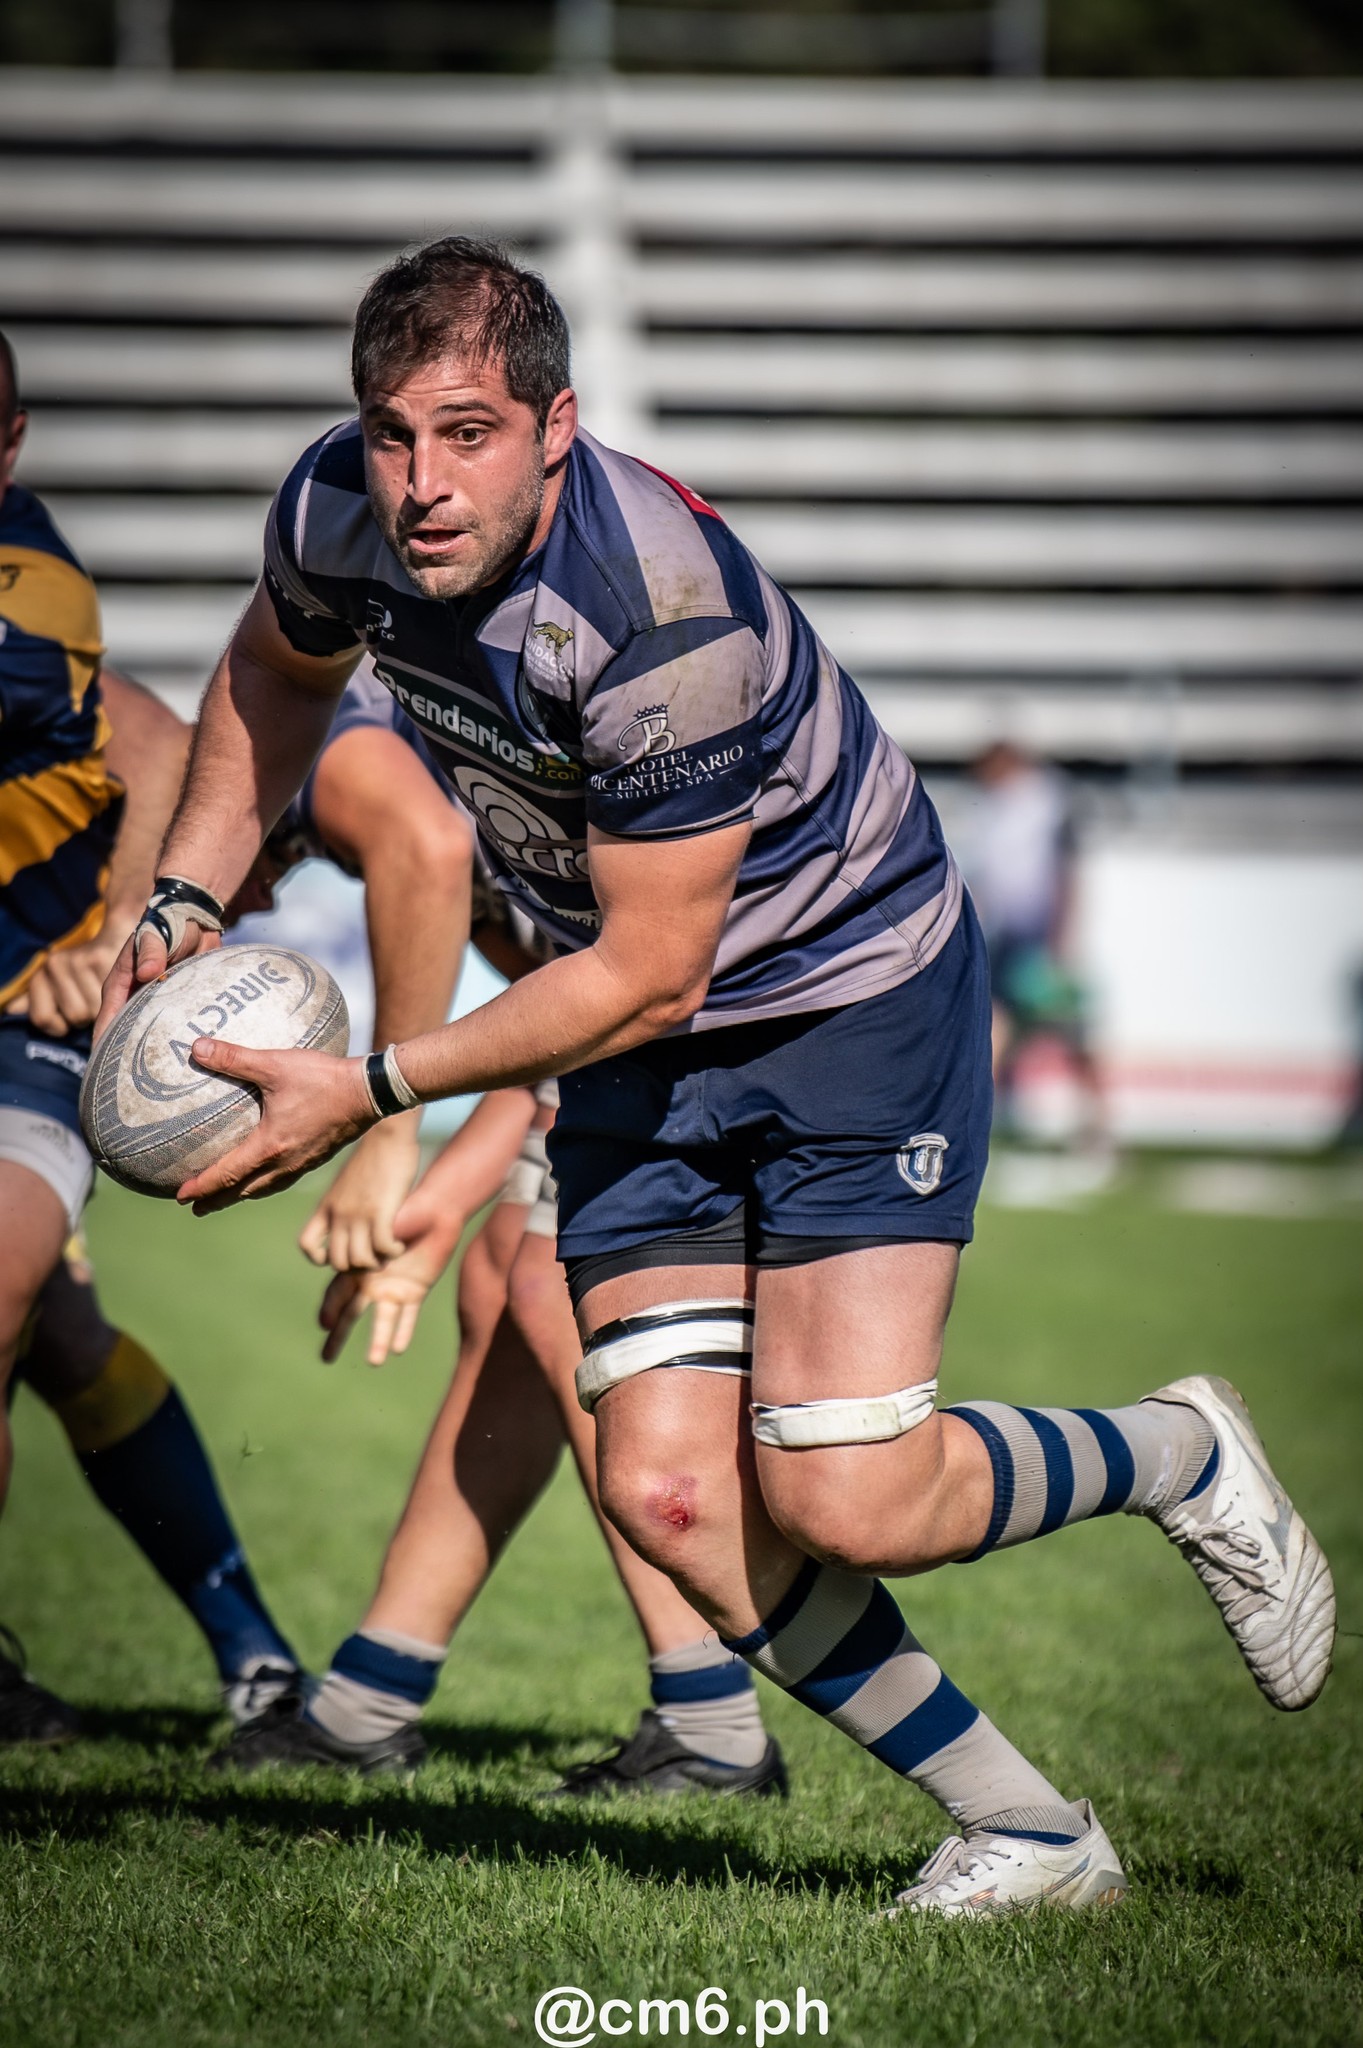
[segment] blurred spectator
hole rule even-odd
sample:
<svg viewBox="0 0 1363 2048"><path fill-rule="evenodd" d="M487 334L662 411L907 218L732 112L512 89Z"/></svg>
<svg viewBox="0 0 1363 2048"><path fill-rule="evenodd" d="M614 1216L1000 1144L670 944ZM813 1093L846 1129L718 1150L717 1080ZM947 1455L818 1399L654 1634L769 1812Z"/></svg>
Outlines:
<svg viewBox="0 0 1363 2048"><path fill-rule="evenodd" d="M1078 1136L1090 1146L1106 1144L1106 1119L1098 1075L1088 1043L1083 992L1067 963L1074 863L1073 796L1068 779L1053 765L1036 760L1012 741L994 742L974 763L973 774L980 792L967 845L966 871L989 949L993 1003L993 1059L998 1121L1006 1125L1019 1053L1032 1041L1044 1037L1062 1046L1083 1101Z"/></svg>

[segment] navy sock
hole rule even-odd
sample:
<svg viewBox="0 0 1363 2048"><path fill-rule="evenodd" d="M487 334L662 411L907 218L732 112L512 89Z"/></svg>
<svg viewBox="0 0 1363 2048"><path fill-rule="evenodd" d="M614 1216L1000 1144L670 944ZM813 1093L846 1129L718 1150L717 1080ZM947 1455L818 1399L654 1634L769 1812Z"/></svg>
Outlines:
<svg viewBox="0 0 1363 2048"><path fill-rule="evenodd" d="M262 1658L296 1666L294 1653L275 1625L250 1572L197 1430L173 1385L151 1415L128 1434L97 1449L80 1451L81 1467L101 1504L119 1521L165 1583L187 1607L206 1638L224 1682L237 1677Z"/></svg>

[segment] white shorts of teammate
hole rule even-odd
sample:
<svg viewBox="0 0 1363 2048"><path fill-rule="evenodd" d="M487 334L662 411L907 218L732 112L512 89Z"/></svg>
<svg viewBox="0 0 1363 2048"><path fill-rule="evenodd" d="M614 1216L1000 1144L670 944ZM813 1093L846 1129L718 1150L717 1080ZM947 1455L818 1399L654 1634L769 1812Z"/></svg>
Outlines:
<svg viewBox="0 0 1363 2048"><path fill-rule="evenodd" d="M555 1238L557 1234L558 1194L547 1154L547 1124L551 1117L540 1127L533 1127L527 1132L519 1154L500 1193L499 1201L527 1206L529 1212L525 1224L527 1234ZM535 1094L540 1113L556 1111L558 1106L557 1082L547 1081L536 1087Z"/></svg>

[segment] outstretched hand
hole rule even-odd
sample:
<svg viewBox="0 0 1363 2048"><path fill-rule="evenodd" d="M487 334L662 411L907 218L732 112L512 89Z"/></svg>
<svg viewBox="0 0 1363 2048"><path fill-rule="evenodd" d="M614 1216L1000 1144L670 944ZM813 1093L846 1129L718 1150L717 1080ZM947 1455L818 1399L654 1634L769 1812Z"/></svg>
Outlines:
<svg viewBox="0 0 1363 2048"><path fill-rule="evenodd" d="M177 1200L202 1215L283 1190L373 1123L375 1114L363 1076L362 1062L307 1050L258 1050L202 1037L191 1047L194 1064L247 1085L262 1098L262 1117L252 1134L213 1165L187 1180L177 1192Z"/></svg>
<svg viewBox="0 0 1363 2048"><path fill-rule="evenodd" d="M420 1166L419 1129L415 1114L390 1118L373 1126L347 1158L301 1232L298 1245L314 1265L330 1265L339 1273L353 1268L372 1269L402 1253L405 1244L394 1228L395 1217L412 1187Z"/></svg>
<svg viewBox="0 0 1363 2048"><path fill-rule="evenodd" d="M319 1311L319 1323L328 1333L321 1355L325 1363L335 1361L359 1319L372 1306L375 1312L365 1357L371 1366L381 1366L390 1355L402 1355L410 1344L426 1295L442 1274L459 1243L464 1225L463 1215L432 1202L420 1183L398 1212L395 1228L406 1241L406 1249L377 1270L339 1272L329 1283Z"/></svg>

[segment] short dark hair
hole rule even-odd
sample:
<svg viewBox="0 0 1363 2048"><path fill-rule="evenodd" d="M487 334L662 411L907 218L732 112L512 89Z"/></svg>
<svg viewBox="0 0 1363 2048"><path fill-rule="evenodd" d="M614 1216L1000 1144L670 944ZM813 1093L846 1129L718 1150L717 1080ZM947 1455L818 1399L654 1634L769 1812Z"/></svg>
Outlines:
<svg viewBox="0 0 1363 2048"><path fill-rule="evenodd" d="M22 409L19 393L17 367L12 347L4 333L0 330L0 426L9 427Z"/></svg>
<svg viewBox="0 0 1363 2048"><path fill-rule="evenodd" d="M570 383L569 331L563 312L541 276L519 265L506 247L496 242L450 235L397 258L372 281L362 298L355 319L351 364L353 385L358 401L380 379L399 377L454 350L475 362L500 361L510 396L531 406L542 429L554 397Z"/></svg>

